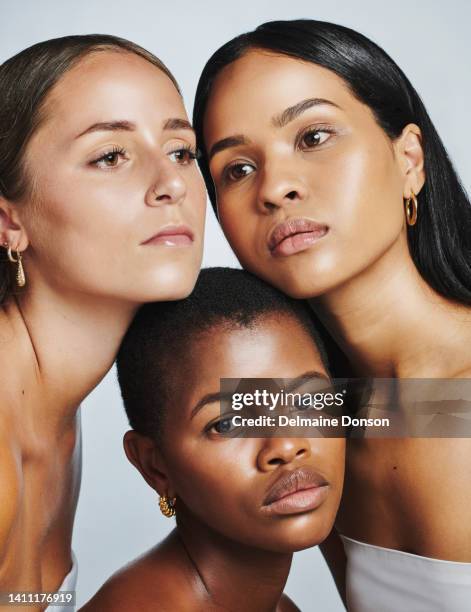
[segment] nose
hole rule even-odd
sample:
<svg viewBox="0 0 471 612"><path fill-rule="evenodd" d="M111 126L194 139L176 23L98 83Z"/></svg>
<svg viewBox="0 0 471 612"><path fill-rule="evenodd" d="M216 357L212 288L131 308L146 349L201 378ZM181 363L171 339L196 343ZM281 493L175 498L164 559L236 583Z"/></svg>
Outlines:
<svg viewBox="0 0 471 612"><path fill-rule="evenodd" d="M301 438L291 438L271 437L263 440L263 445L257 457L257 464L259 469L265 472L273 471L280 466L307 459L311 454L310 444L307 439Z"/></svg>
<svg viewBox="0 0 471 612"><path fill-rule="evenodd" d="M293 169L289 170L281 164L272 165L266 165L263 171L258 196L258 207L261 212L265 214L269 214L282 207L289 206L302 201L307 197L307 188L300 176L297 176Z"/></svg>
<svg viewBox="0 0 471 612"><path fill-rule="evenodd" d="M186 183L177 165L165 156L159 163L156 175L154 175L152 183L146 193L145 199L148 206L160 206L168 204L176 204L182 201L186 194Z"/></svg>

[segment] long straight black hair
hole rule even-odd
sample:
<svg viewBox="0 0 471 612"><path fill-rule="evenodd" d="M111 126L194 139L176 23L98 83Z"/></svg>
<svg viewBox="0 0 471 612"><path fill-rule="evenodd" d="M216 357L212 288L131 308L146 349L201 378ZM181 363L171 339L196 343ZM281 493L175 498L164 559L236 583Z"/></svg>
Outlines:
<svg viewBox="0 0 471 612"><path fill-rule="evenodd" d="M201 153L199 161L213 207L216 212L216 193L210 173L203 132L205 113L214 80L223 69L252 49L263 49L314 63L332 71L346 82L354 96L371 109L378 123L391 139L396 139L408 123L414 123L421 129L424 152L426 181L420 195L420 206L418 224L408 228L408 242L412 258L420 274L431 287L447 298L467 305L471 305L471 205L448 156L444 146L418 94L402 71L382 49L360 33L339 25L311 20L265 22L253 31L234 38L215 52L205 66L198 84L194 108L193 120Z"/></svg>

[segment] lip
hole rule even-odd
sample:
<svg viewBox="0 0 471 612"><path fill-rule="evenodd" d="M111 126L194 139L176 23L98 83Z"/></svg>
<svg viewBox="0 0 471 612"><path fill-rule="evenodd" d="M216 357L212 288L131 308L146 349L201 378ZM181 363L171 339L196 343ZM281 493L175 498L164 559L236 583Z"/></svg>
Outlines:
<svg viewBox="0 0 471 612"><path fill-rule="evenodd" d="M330 487L328 482L322 475L308 467L303 467L291 472L282 474L272 486L269 490L264 500L262 507L262 511L267 514L282 515L296 514L314 510L322 504L328 495Z"/></svg>
<svg viewBox="0 0 471 612"><path fill-rule="evenodd" d="M287 256L304 251L310 247L327 234L329 230L328 226L306 218L290 218L276 225L269 235L268 240L268 247L272 255L277 256Z"/></svg>
<svg viewBox="0 0 471 612"><path fill-rule="evenodd" d="M161 245L174 247L175 246L190 246L194 240L194 233L188 226L181 224L179 225L168 225L163 228L156 234L155 234L148 239L141 243L141 245Z"/></svg>

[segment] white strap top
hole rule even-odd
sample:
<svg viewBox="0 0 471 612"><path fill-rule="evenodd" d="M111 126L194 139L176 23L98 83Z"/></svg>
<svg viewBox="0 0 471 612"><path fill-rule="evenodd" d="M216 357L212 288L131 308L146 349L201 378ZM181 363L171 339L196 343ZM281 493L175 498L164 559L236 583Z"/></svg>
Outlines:
<svg viewBox="0 0 471 612"><path fill-rule="evenodd" d="M347 571L346 582L348 611L356 612L471 612L471 563L454 562L430 558L364 543L341 535L347 558Z"/></svg>

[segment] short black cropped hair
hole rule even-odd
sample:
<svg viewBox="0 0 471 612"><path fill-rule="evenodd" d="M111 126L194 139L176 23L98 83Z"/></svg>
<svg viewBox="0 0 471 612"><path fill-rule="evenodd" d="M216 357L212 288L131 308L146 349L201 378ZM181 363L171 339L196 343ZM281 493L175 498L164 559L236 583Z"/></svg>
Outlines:
<svg viewBox="0 0 471 612"><path fill-rule="evenodd" d="M184 363L190 353L191 343L199 336L218 327L229 329L254 327L262 317L280 315L289 316L298 321L312 338L328 372L329 366L323 341L318 331L319 325L307 303L287 296L247 271L229 268L216 267L204 269L200 272L194 291L188 298L178 301L148 303L143 306L138 312L123 340L117 358L118 377L125 408L131 427L139 433L157 439L161 436L165 411L171 400L173 386L184 384Z"/></svg>

